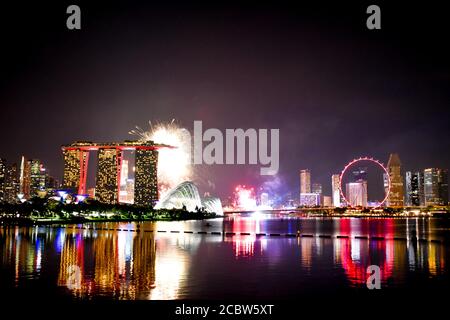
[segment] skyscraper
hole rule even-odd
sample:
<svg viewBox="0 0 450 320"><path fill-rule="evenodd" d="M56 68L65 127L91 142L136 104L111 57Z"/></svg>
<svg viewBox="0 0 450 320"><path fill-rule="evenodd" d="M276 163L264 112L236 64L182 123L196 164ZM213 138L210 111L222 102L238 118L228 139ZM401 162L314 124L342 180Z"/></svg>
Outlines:
<svg viewBox="0 0 450 320"><path fill-rule="evenodd" d="M311 176L310 171L309 169L305 169L300 171L300 193L311 193Z"/></svg>
<svg viewBox="0 0 450 320"><path fill-rule="evenodd" d="M300 196L300 206L307 207L312 207L319 206L320 204L320 198L319 194L313 193L301 193Z"/></svg>
<svg viewBox="0 0 450 320"><path fill-rule="evenodd" d="M333 174L332 177L332 195L333 205L336 207L340 207L341 205L340 183L340 175L338 174Z"/></svg>
<svg viewBox="0 0 450 320"><path fill-rule="evenodd" d="M323 196L323 207L332 207L333 203L332 202L332 197L330 196Z"/></svg>
<svg viewBox="0 0 450 320"><path fill-rule="evenodd" d="M2 158L0 158L0 202L1 202L5 201L5 197L4 192L5 184L6 166L6 159Z"/></svg>
<svg viewBox="0 0 450 320"><path fill-rule="evenodd" d="M63 149L64 166L63 183L63 188L68 189L73 192L82 194L86 193L86 186L87 168L89 156L89 152L84 150L76 149Z"/></svg>
<svg viewBox="0 0 450 320"><path fill-rule="evenodd" d="M346 184L346 197L350 204L350 205L354 207L357 206L367 207L367 181L363 180L359 180L358 182L351 182Z"/></svg>
<svg viewBox="0 0 450 320"><path fill-rule="evenodd" d="M31 174L30 161L28 160L23 156L22 155L20 171L19 186L20 184L19 191L20 195L25 199L29 199L30 197L31 178Z"/></svg>
<svg viewBox="0 0 450 320"><path fill-rule="evenodd" d="M167 146L163 145L156 145L151 141L132 141L128 140L123 142L103 143L98 143L83 141L62 146L65 164L64 171L64 187L80 194L85 194L87 189L86 184L86 180L88 169L88 164L89 152L94 151L98 151L97 173L96 177L95 198L100 202L113 204L119 202L123 199L127 202L134 198L135 203L145 205L154 203L158 199L157 178L157 165L158 149ZM128 194L130 182L128 178L129 164L127 160L123 161L123 153L128 150L134 150L136 155L135 162L135 179L136 183L133 195Z"/></svg>
<svg viewBox="0 0 450 320"><path fill-rule="evenodd" d="M103 203L113 204L118 202L119 192L118 186L120 181L120 177L121 157L122 151L115 148L103 148L98 150L98 166L95 191L96 199Z"/></svg>
<svg viewBox="0 0 450 320"><path fill-rule="evenodd" d="M322 193L322 184L318 183L313 183L312 186L312 193L315 193L321 195Z"/></svg>
<svg viewBox="0 0 450 320"><path fill-rule="evenodd" d="M416 173L418 174L418 180L419 198L419 205L421 206L425 206L425 199L424 182L424 173L422 172L424 171Z"/></svg>
<svg viewBox="0 0 450 320"><path fill-rule="evenodd" d="M18 200L19 186L17 165L13 164L11 165L7 165L6 168L5 172L4 195L4 201L8 203L13 203L17 201Z"/></svg>
<svg viewBox="0 0 450 320"><path fill-rule="evenodd" d="M424 186L425 204L426 206L439 205L448 205L448 172L446 169L432 168L428 168L424 170Z"/></svg>
<svg viewBox="0 0 450 320"><path fill-rule="evenodd" d="M391 188L390 193L387 200L387 205L393 207L400 207L404 205L404 199L403 180L401 172L401 162L398 154L394 153L390 155L387 167L391 183Z"/></svg>
<svg viewBox="0 0 450 320"><path fill-rule="evenodd" d="M448 170L446 169L439 169L438 173L439 193L440 198L441 202L441 205L448 205L449 200L448 197Z"/></svg>
<svg viewBox="0 0 450 320"><path fill-rule="evenodd" d="M42 176L41 167L42 169L40 160L36 159L30 159L32 160L28 160L29 165L28 165L30 172L30 189L29 187L30 193L30 198L38 196L39 191L43 191L45 188L45 174L44 177Z"/></svg>
<svg viewBox="0 0 450 320"><path fill-rule="evenodd" d="M158 154L156 150L136 149L135 170L135 176L134 199L134 203L138 205L154 205L158 198L157 168Z"/></svg>
<svg viewBox="0 0 450 320"><path fill-rule="evenodd" d="M423 185L421 188L421 183L423 183L423 179L420 178L424 176L419 172L414 172L408 171L405 175L405 188L406 192L405 197L405 205L410 206L421 206L421 190L423 190Z"/></svg>

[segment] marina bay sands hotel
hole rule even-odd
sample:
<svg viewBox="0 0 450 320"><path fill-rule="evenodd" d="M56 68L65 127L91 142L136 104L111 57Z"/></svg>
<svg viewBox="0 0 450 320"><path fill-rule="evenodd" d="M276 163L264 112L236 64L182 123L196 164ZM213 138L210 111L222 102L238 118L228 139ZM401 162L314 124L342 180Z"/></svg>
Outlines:
<svg viewBox="0 0 450 320"><path fill-rule="evenodd" d="M86 194L87 189L86 185L90 151L97 151L98 155L95 194L96 199L103 203L114 204L119 202L120 181L123 155L123 152L127 150L135 151L135 170L134 203L138 205L145 205L154 204L158 199L157 167L158 155L158 149L169 146L155 144L151 141L146 142L136 141L126 141L118 143L95 143L82 141L62 146L64 161L63 187L73 192L81 195Z"/></svg>

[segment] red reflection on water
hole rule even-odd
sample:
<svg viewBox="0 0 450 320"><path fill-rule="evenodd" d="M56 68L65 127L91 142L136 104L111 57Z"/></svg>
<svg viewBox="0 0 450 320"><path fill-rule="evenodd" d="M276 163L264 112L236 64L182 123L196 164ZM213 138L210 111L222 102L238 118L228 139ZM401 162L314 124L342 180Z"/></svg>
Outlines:
<svg viewBox="0 0 450 320"><path fill-rule="evenodd" d="M370 237L374 236L387 238L388 240L346 239L344 238L338 240L340 262L350 282L356 285L361 284L365 284L369 275L366 268L371 265L376 265L380 267L381 275L381 280L385 281L392 276L395 255L394 252L394 240L392 240L395 228L393 219L381 219L375 222L367 220L341 219L339 231L341 235L347 235L351 237L355 235L361 235ZM357 226L359 224L358 228L355 228L355 221Z"/></svg>
<svg viewBox="0 0 450 320"><path fill-rule="evenodd" d="M233 237L226 237L224 241L232 241L234 253L236 257L252 257L255 253L255 248L256 236L255 234L260 232L260 223L259 219L251 218L245 218L237 216L230 220L231 228L230 232L236 233ZM251 235L242 235L239 233L248 233ZM261 253L263 252L262 246L260 247Z"/></svg>

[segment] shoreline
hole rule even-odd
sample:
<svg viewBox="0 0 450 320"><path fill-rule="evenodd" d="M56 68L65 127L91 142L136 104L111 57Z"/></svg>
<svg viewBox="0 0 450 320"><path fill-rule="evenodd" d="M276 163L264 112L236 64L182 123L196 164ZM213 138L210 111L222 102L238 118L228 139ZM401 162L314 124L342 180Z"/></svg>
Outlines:
<svg viewBox="0 0 450 320"><path fill-rule="evenodd" d="M114 219L110 218L88 219L87 218L81 219L32 219L28 218L22 219L0 219L0 225L5 226L25 226L48 225L56 225L79 224L101 223L112 222L118 222L116 223L124 222L128 223L135 222L153 222L164 221L168 222L187 221L194 221L214 219L219 218L223 218L223 216L215 216L213 217L192 218L180 219L172 219L168 218L154 219Z"/></svg>
<svg viewBox="0 0 450 320"><path fill-rule="evenodd" d="M194 217L175 219L167 218L156 218L146 219L141 218L137 219L123 218L118 219L116 218L99 218L92 219L84 218L62 219L57 218L53 219L44 218L40 219L25 218L13 219L0 219L0 226L28 226L51 225L85 224L114 222L121 223L142 222L157 222L162 221L167 222L190 221L194 221L207 220L221 218L226 218L227 214L223 216L216 216L196 218ZM400 216L378 215L319 215L299 216L285 215L279 218L281 219L288 218L336 218L340 219L351 218L359 218L364 219L371 218L375 219L386 218L400 219L417 218L424 218L428 219L432 218L437 219L449 219L448 215L430 216Z"/></svg>

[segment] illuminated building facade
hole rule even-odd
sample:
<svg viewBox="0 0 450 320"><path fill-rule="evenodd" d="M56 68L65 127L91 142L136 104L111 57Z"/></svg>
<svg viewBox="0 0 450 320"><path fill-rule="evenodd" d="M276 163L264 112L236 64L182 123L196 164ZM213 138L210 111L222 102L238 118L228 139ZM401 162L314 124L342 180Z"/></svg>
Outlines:
<svg viewBox="0 0 450 320"><path fill-rule="evenodd" d="M300 171L300 194L306 194L311 193L311 174L309 169L304 169Z"/></svg>
<svg viewBox="0 0 450 320"><path fill-rule="evenodd" d="M125 189L126 187L127 180L129 175L129 161L127 160L122 160L121 173L120 180L120 184L121 190Z"/></svg>
<svg viewBox="0 0 450 320"><path fill-rule="evenodd" d="M70 190L79 194L86 194L86 186L87 168L89 156L89 151L85 150L77 149L63 149L64 164L63 187L66 189Z"/></svg>
<svg viewBox="0 0 450 320"><path fill-rule="evenodd" d="M23 156L22 157L20 171L20 185L19 192L24 199L29 199L30 197L31 176L30 162Z"/></svg>
<svg viewBox="0 0 450 320"><path fill-rule="evenodd" d="M313 183L312 186L312 193L315 193L321 195L322 193L322 184L318 183Z"/></svg>
<svg viewBox="0 0 450 320"><path fill-rule="evenodd" d="M28 160L29 164L28 167L30 171L30 198L38 196L39 191L44 191L45 189L45 173L44 176L41 170L42 169L40 160L36 159L30 159L32 160Z"/></svg>
<svg viewBox="0 0 450 320"><path fill-rule="evenodd" d="M423 175L419 172L413 172L409 171L405 173L405 205L410 206L418 206L423 205Z"/></svg>
<svg viewBox="0 0 450 320"><path fill-rule="evenodd" d="M330 196L323 196L323 206L326 207L331 207L333 206L332 197Z"/></svg>
<svg viewBox="0 0 450 320"><path fill-rule="evenodd" d="M0 202L6 201L5 200L5 195L4 195L6 170L6 160L2 158L0 158Z"/></svg>
<svg viewBox="0 0 450 320"><path fill-rule="evenodd" d="M48 175L47 171L39 159L27 159L24 157L22 157L19 175L19 193L20 197L24 199L29 199L36 196L42 197L46 195L50 187L56 183L54 179Z"/></svg>
<svg viewBox="0 0 450 320"><path fill-rule="evenodd" d="M134 199L134 203L138 205L147 205L149 204L154 205L158 199L157 170L158 152L155 150L136 150L135 169L135 178Z"/></svg>
<svg viewBox="0 0 450 320"><path fill-rule="evenodd" d="M444 169L434 168L428 168L424 170L424 188L425 204L426 206L439 205L448 205L448 170Z"/></svg>
<svg viewBox="0 0 450 320"><path fill-rule="evenodd" d="M446 169L439 169L438 178L439 188L439 192L441 203L441 204L446 206L449 202L448 193L448 170Z"/></svg>
<svg viewBox="0 0 450 320"><path fill-rule="evenodd" d="M391 189L387 201L387 205L393 207L402 207L404 204L404 191L403 180L401 172L401 162L398 154L394 153L390 155L387 167L391 183Z"/></svg>
<svg viewBox="0 0 450 320"><path fill-rule="evenodd" d="M63 187L79 194L86 194L87 189L86 184L88 168L89 151L98 151L98 162L95 192L95 197L98 201L111 204L120 202L120 195L121 187L123 186L124 191L132 189L126 185L128 179L124 179L125 173L122 176L123 162L123 152L128 150L135 151L136 156L135 161L135 172L134 203L141 205L153 205L158 199L157 176L157 171L158 149L164 147L171 147L164 145L156 145L151 141L144 142L138 141L126 141L118 143L107 143L77 142L62 147L64 159L64 176ZM128 161L125 169L128 172Z"/></svg>
<svg viewBox="0 0 450 320"><path fill-rule="evenodd" d="M101 148L98 153L98 166L96 180L96 198L99 202L111 204L118 203L118 179L120 184L120 178L121 158L122 152L114 148L113 149L109 149Z"/></svg>
<svg viewBox="0 0 450 320"><path fill-rule="evenodd" d="M356 207L356 206L367 207L368 203L367 202L367 181L363 180L360 180L356 182L351 182L346 184L346 197L350 203L350 205Z"/></svg>
<svg viewBox="0 0 450 320"><path fill-rule="evenodd" d="M340 183L340 175L338 174L333 174L331 178L332 182L332 194L333 206L338 207L342 206L341 205Z"/></svg>
<svg viewBox="0 0 450 320"><path fill-rule="evenodd" d="M307 207L312 207L319 206L320 204L320 195L315 193L301 193L300 196L300 206Z"/></svg>
<svg viewBox="0 0 450 320"><path fill-rule="evenodd" d="M17 164L13 164L11 165L6 165L5 170L5 175L3 189L3 201L9 203L13 203L17 201L18 200L17 196L19 192L19 186L18 175Z"/></svg>

